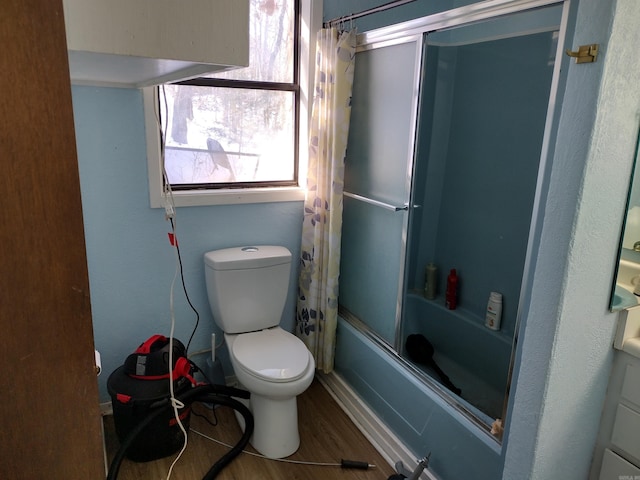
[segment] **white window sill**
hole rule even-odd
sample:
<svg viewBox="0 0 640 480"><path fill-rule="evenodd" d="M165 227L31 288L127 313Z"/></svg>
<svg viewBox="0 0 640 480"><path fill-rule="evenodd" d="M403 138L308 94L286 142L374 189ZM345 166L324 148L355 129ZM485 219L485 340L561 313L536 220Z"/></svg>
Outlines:
<svg viewBox="0 0 640 480"><path fill-rule="evenodd" d="M174 206L179 207L214 205L244 204L259 203L303 201L306 193L305 189L298 187L273 187L269 188L241 189L225 189L190 191L183 191L173 192L172 196ZM151 208L164 208L168 201L163 194L151 198Z"/></svg>

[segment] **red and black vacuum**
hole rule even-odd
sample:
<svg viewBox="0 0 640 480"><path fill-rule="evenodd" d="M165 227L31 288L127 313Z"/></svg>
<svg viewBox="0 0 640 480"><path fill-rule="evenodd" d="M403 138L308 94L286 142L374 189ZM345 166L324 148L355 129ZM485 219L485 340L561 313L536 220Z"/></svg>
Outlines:
<svg viewBox="0 0 640 480"><path fill-rule="evenodd" d="M167 403L170 399L169 368L169 339L161 335L154 335L142 344L125 360L124 364L115 370L108 379L107 386L112 402L115 427L118 438L122 442L137 424L156 408ZM126 457L137 462L144 462L166 457L178 451L184 443L184 434L177 424L173 409L169 409L146 427L137 437L127 449ZM173 339L172 369L174 395L178 396L195 386L192 367L187 359L184 345L179 340ZM188 432L191 412L189 405L178 415L184 427Z"/></svg>
<svg viewBox="0 0 640 480"><path fill-rule="evenodd" d="M250 392L222 385L197 384L192 375L199 368L192 362L188 360L184 344L175 338L171 340L161 335L154 335L140 345L108 378L107 387L112 400L115 429L120 443L120 448L111 463L107 480L115 480L124 457L137 462L151 461L171 455L181 449L184 443L184 434L177 423L171 402L170 381L170 370L175 398L185 405L179 415L182 424L188 433L189 427L192 402L199 401L211 404L229 406L245 418L245 429L239 442L213 465L202 480L212 479L241 452L248 443L253 431L253 416L247 407L233 397L248 398ZM171 368L169 358L170 345L172 345Z"/></svg>

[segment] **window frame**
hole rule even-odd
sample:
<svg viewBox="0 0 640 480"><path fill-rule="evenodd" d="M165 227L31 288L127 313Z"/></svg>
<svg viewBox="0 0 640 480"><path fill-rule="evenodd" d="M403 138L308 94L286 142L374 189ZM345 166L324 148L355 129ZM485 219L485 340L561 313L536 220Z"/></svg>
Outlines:
<svg viewBox="0 0 640 480"><path fill-rule="evenodd" d="M246 183L214 188L175 189L170 193L170 200L164 186L161 159L160 121L158 113L159 97L159 86L142 88L145 117L150 204L152 208L164 208L170 203L177 207L188 206L238 204L276 202L303 201L306 191L304 187L308 157L308 126L311 109L314 76L315 40L316 33L322 26L322 6L320 0L299 0L299 11L297 24L298 40L296 47L298 52L298 61L294 68L294 80L297 76L296 98L298 106L294 121L297 127L294 143L297 159L294 167L297 180L284 185L280 182L266 182ZM202 77L197 79L188 79L174 83L183 85L216 86L243 88L258 88L286 91L293 91L291 84L272 82L259 82Z"/></svg>

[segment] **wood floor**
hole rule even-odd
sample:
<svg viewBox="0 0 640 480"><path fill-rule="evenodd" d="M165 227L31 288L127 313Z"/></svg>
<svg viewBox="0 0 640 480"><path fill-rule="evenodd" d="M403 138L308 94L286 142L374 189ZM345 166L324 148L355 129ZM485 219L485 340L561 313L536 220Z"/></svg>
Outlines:
<svg viewBox="0 0 640 480"><path fill-rule="evenodd" d="M377 466L366 470L344 469L333 466L316 466L286 463L253 456L246 453L241 454L216 477L221 480L269 479L318 480L334 479L355 480L385 480L395 473L393 469L371 445L318 381L314 380L313 384L298 399L299 422L301 445L298 451L287 459L328 463L340 463L341 459L362 461ZM171 480L199 480L228 449L192 432L188 436L188 447L172 473ZM204 419L195 415L191 415L191 428L228 444L234 444L239 440L241 433L231 409L222 406L215 409L218 425L213 427ZM136 463L126 459L119 469L118 480L164 480L174 456L163 459L144 463ZM105 418L105 437L109 462L119 447L113 426L113 417L109 416ZM212 412L197 402L194 406L194 412L204 414L213 420ZM255 452L249 445L246 451Z"/></svg>

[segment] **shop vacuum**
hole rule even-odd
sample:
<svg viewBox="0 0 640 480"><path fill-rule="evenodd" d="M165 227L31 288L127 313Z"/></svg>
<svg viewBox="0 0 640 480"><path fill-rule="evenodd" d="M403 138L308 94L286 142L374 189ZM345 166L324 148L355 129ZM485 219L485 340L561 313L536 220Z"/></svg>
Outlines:
<svg viewBox="0 0 640 480"><path fill-rule="evenodd" d="M120 448L110 465L107 480L115 480L124 457L137 462L151 461L171 455L181 449L184 443L184 435L177 422L171 402L170 381L170 369L175 398L185 405L178 416L187 433L189 429L191 407L192 403L198 401L216 405L225 405L237 411L245 419L245 431L237 444L214 464L202 480L211 480L243 450L253 432L253 416L244 404L233 398L249 398L249 392L221 385L199 384L193 379L194 372L201 370L187 358L185 346L175 337L172 342L166 336L154 335L140 345L108 378L107 387L112 401L114 421L117 436L120 442ZM171 370L169 366L169 346L173 345Z"/></svg>

